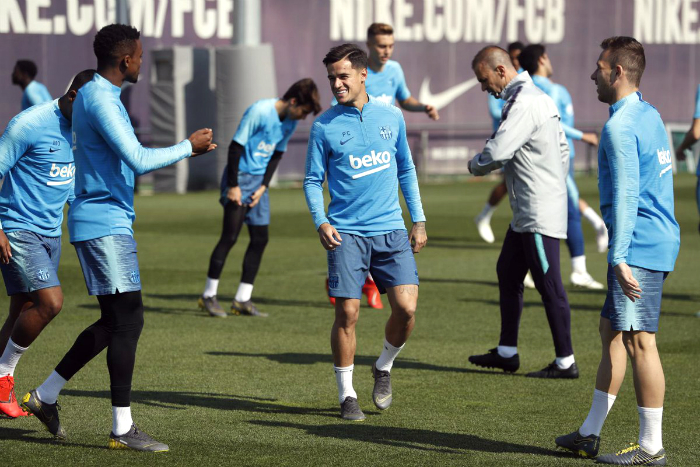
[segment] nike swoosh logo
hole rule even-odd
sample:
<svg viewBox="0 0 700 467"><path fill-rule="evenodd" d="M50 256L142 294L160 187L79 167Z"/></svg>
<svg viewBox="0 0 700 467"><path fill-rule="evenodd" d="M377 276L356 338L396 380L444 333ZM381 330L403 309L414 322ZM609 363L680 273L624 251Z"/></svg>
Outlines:
<svg viewBox="0 0 700 467"><path fill-rule="evenodd" d="M49 152L50 150L50 154L51 153L55 152L59 150L59 148L50 148Z"/></svg>
<svg viewBox="0 0 700 467"><path fill-rule="evenodd" d="M390 393L389 395L382 398L377 398L376 400L378 403L382 403L386 401L393 396Z"/></svg>
<svg viewBox="0 0 700 467"><path fill-rule="evenodd" d="M436 94L432 94L430 90L430 78L424 78L419 91L419 101L426 104L432 105L438 111L449 104L468 90L478 84L478 80L473 78Z"/></svg>
<svg viewBox="0 0 700 467"><path fill-rule="evenodd" d="M355 138L353 137L350 138L344 141L341 140L340 143L342 145L346 144L349 141Z"/></svg>

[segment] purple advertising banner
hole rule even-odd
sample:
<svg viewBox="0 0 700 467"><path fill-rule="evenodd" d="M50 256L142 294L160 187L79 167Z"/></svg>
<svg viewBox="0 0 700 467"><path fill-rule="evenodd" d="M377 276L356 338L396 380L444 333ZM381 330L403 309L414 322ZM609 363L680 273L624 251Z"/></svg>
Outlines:
<svg viewBox="0 0 700 467"><path fill-rule="evenodd" d="M615 35L633 35L645 45L647 65L640 87L645 99L656 107L666 122L690 123L697 86L700 81L700 1L694 0L262 0L262 41L273 45L278 93L302 77L311 76L321 88L324 106L331 104L331 96L322 59L331 46L346 42L364 44L367 26L376 21L394 25L396 44L393 58L401 63L411 95L440 109L440 121L432 122L422 113L405 113L414 153L417 163L434 163L436 173L452 173L483 144L491 129L485 95L475 81L469 64L478 50L489 43L504 46L513 41L545 44L553 66L553 80L566 86L572 96L578 128L589 130L601 129L608 115L607 107L596 100L595 87L590 79L604 38ZM116 0L0 0L0 49L6 64L0 77L0 128L20 110L21 89L11 84L10 76L15 59L33 59L40 69L37 79L47 85L54 98L62 93L77 70L96 66L91 44L96 29L124 17L142 32L145 54L154 48L180 44L210 47L232 43L235 0L126 0L128 12L119 11L123 2ZM124 94L133 122L145 136L149 130L149 82L146 78ZM301 125L279 170L294 179L302 172L306 137L310 120ZM142 77L148 76L149 58L145 56Z"/></svg>

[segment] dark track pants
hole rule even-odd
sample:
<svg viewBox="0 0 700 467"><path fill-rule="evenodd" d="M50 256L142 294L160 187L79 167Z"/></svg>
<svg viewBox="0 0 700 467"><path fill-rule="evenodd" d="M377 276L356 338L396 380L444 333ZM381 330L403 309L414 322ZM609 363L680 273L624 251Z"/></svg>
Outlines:
<svg viewBox="0 0 700 467"><path fill-rule="evenodd" d="M501 333L499 345L508 346L517 346L520 319L523 307L523 280L530 269L536 287L542 299L553 338L556 356L565 357L573 354L570 327L570 309L567 296L561 280L560 265L560 244L559 239L533 233L515 233L509 227L497 265L497 271L499 283L501 319Z"/></svg>

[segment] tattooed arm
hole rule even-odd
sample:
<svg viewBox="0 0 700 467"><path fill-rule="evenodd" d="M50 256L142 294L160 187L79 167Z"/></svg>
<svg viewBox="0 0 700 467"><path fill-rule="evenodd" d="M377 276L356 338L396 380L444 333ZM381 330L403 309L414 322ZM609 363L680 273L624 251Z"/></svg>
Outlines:
<svg viewBox="0 0 700 467"><path fill-rule="evenodd" d="M422 248L426 245L427 241L427 237L425 225L425 222L417 222L414 223L409 235L409 240L412 244L412 249L414 253L419 253Z"/></svg>

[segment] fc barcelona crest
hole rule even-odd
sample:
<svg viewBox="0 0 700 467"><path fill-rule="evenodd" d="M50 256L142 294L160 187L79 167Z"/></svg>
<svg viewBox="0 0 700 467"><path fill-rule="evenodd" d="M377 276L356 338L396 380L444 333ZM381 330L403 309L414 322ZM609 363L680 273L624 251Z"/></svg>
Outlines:
<svg viewBox="0 0 700 467"><path fill-rule="evenodd" d="M139 284L140 282L140 274L138 270L137 270L130 272L130 281L134 284Z"/></svg>
<svg viewBox="0 0 700 467"><path fill-rule="evenodd" d="M48 269L39 269L36 275L38 280L44 282L46 282L50 277L50 275Z"/></svg>
<svg viewBox="0 0 700 467"><path fill-rule="evenodd" d="M392 135L391 128L388 126L380 126L379 129L380 135L383 139L387 140L391 139Z"/></svg>

